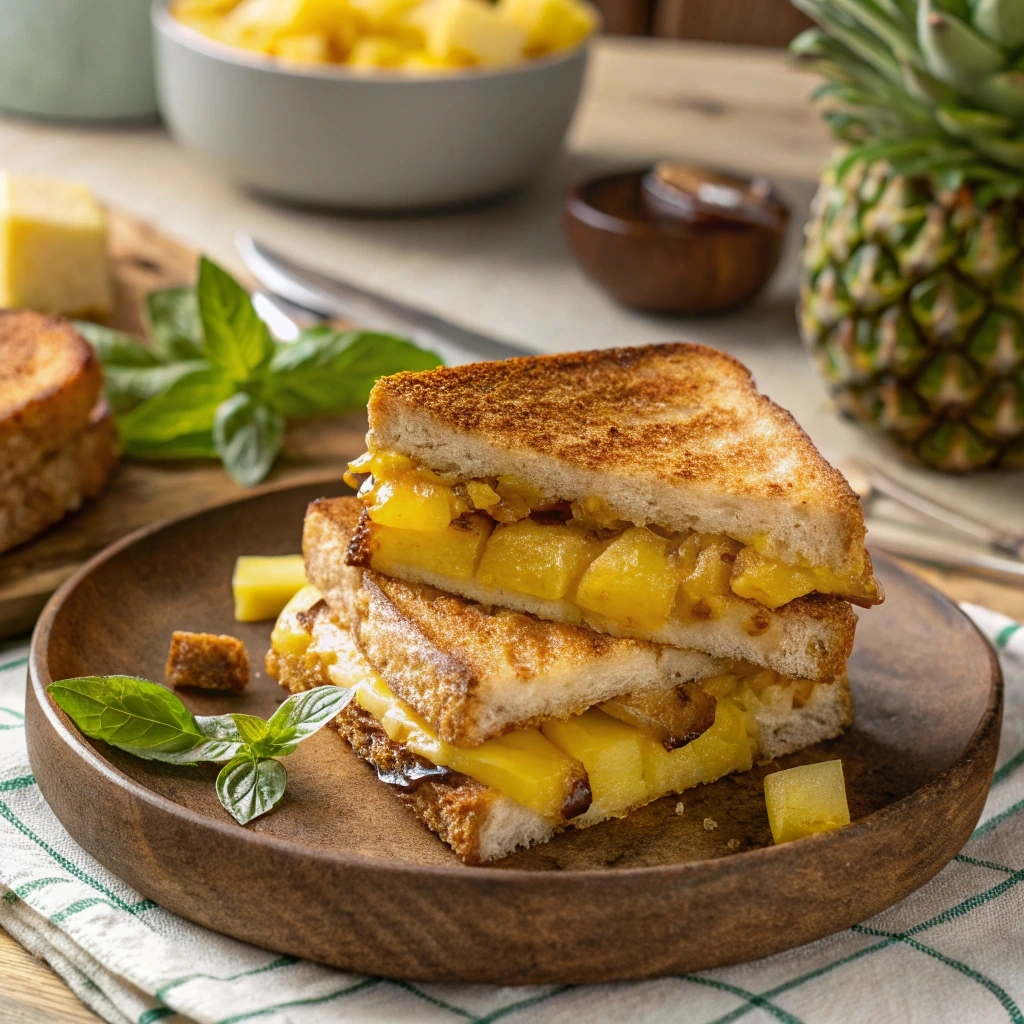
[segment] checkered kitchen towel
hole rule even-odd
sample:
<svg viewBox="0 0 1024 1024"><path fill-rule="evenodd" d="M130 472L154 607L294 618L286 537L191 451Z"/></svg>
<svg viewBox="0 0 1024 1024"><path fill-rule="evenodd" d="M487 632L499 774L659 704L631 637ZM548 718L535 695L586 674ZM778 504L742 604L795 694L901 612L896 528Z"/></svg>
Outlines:
<svg viewBox="0 0 1024 1024"><path fill-rule="evenodd" d="M28 765L22 727L25 662L24 649L0 653L0 925L32 952L45 959L92 1009L109 1022L200 1024L351 1022L579 1022L785 1022L976 1024L1024 1020L1024 813L1024 708L1024 629L1002 616L974 606L964 607L1001 652L1007 683L1006 719L999 765L982 821L962 853L921 890L869 921L815 943L756 962L649 982L585 987L553 986L527 988L412 984L355 975L263 951L200 928L141 898L74 844L41 798ZM13 983L0 974L0 992Z"/></svg>

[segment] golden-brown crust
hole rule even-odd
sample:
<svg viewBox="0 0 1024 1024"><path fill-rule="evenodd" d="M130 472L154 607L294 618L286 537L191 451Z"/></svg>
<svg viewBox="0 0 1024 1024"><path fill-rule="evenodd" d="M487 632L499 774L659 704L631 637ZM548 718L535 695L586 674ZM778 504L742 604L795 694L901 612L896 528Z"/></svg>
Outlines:
<svg viewBox="0 0 1024 1024"><path fill-rule="evenodd" d="M117 463L119 448L117 429L110 409L104 399L95 406L87 426L61 447L32 462L27 471L5 481L0 488L0 553L28 541L78 508L101 491Z"/></svg>
<svg viewBox="0 0 1024 1024"><path fill-rule="evenodd" d="M248 654L243 642L234 636L175 630L172 634L165 670L167 680L173 688L189 687L240 692L248 686L250 675Z"/></svg>
<svg viewBox="0 0 1024 1024"><path fill-rule="evenodd" d="M102 389L102 369L94 351L68 320L27 310L0 310L0 482L26 471L35 462L65 445L87 426Z"/></svg>
<svg viewBox="0 0 1024 1024"><path fill-rule="evenodd" d="M829 464L791 415L758 391L749 371L732 356L701 344L679 343L519 358L396 374L377 381L367 404L372 435L390 420L414 410L455 431L472 434L502 450L529 450L584 470L601 471L610 466L634 478L653 478L675 485L698 485L732 496L777 499L830 511L843 522L850 547L864 541L863 518L858 499L841 473Z"/></svg>

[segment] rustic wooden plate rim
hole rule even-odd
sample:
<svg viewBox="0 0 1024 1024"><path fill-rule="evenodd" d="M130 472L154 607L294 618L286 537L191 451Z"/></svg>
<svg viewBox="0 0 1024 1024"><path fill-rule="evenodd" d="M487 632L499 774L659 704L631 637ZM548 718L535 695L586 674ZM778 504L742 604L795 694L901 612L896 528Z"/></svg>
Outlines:
<svg viewBox="0 0 1024 1024"><path fill-rule="evenodd" d="M955 776L964 774L1000 718L1004 680L995 650L977 627L948 597L937 595L966 619L987 648L992 680L985 709L966 746L954 762L921 787L838 830L793 842L743 851L728 856L668 864L613 869L562 869L554 877L567 882L626 879L633 877L678 876L696 872L724 875L748 870L766 859L809 855L811 850L846 841L851 837L872 832L910 804L926 804L937 798ZM318 483L338 483L341 474L332 472L302 483L286 482L185 515L166 517L128 534L89 559L55 593L47 603L32 634L27 672L40 707L61 740L86 764L132 796L171 816L226 836L234 834L240 826L210 818L158 794L125 775L88 744L68 716L53 702L45 688L52 681L45 661L52 624L67 595L97 567L139 541L170 526L209 512L273 493ZM311 847L261 833L249 832L247 841L279 851L290 852L343 867L371 867L376 871L432 876L440 880L456 877L465 880L467 871L480 880L510 884L536 883L545 873L522 869L414 864ZM885 556L874 552L871 557L878 561L891 561Z"/></svg>

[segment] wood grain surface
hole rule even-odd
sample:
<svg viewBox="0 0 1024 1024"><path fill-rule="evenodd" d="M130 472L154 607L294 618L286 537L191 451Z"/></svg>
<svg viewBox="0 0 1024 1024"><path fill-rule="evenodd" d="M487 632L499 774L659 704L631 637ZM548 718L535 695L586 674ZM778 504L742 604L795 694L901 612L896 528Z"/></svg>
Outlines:
<svg viewBox="0 0 1024 1024"><path fill-rule="evenodd" d="M190 512L242 496L247 492L229 479L218 463L211 460L147 463L123 460L100 496L31 542L0 555L0 639L30 630L48 597L92 554L131 531L157 520ZM111 212L109 241L115 289L115 309L108 322L122 330L144 335L141 301L149 291L193 282L198 254L136 218L115 210ZM323 477L325 470L337 469L364 449L365 415L356 414L291 424L283 451L264 486Z"/></svg>
<svg viewBox="0 0 1024 1024"><path fill-rule="evenodd" d="M34 635L26 723L30 760L43 794L76 842L142 894L187 918L258 945L361 972L425 980L505 983L581 983L674 974L764 956L861 921L924 883L960 849L980 816L995 760L1001 717L1001 684L994 653L965 616L939 594L879 555L876 566L889 600L862 616L849 669L857 721L843 737L685 794L686 814L676 815L674 797L657 801L623 819L565 834L485 868L468 868L407 812L336 734L324 730L287 758L289 789L276 811L244 828L234 824L215 799L216 765L180 768L147 762L83 738L44 693L51 678L124 672L160 679L170 633L177 628L232 633L243 638L257 667L268 648L271 623L235 624L229 582L236 555L295 551L307 502L341 485L287 487L194 515L117 543L83 568L48 607ZM768 770L829 758L843 759L854 825L795 844L772 846L761 781ZM269 715L285 695L273 680L260 672L242 695L199 693L184 698L198 714L241 712ZM208 868L199 877L188 869L198 853Z"/></svg>

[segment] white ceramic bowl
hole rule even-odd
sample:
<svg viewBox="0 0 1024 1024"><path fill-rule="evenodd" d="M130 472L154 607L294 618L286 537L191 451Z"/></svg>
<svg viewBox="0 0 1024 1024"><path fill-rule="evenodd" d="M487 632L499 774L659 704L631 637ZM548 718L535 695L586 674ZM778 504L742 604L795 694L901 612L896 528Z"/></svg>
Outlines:
<svg viewBox="0 0 1024 1024"><path fill-rule="evenodd" d="M270 59L222 45L179 23L168 13L166 0L155 0L153 11L158 96L163 115L174 136L240 182L284 199L349 208L387 210L433 207L463 203L509 191L529 181L558 150L578 102L587 56L587 46L499 71L468 71L444 75L359 74L341 66L298 70Z"/></svg>

